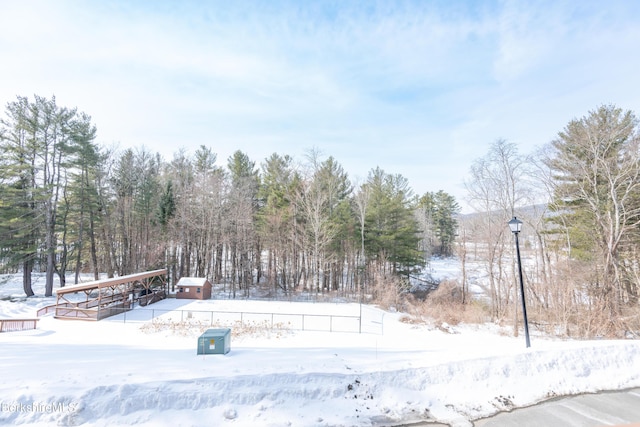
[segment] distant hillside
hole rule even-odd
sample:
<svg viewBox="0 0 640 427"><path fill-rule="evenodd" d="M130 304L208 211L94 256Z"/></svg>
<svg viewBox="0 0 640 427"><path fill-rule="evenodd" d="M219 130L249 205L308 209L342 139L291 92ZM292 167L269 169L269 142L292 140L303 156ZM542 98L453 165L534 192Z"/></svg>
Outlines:
<svg viewBox="0 0 640 427"><path fill-rule="evenodd" d="M534 218L539 217L543 215L548 215L548 204L536 204L528 206L520 207L515 209L515 216L519 218ZM460 221L471 220L485 214L482 212L473 212L475 213L460 214L456 216ZM503 211L492 211L497 215L503 216Z"/></svg>

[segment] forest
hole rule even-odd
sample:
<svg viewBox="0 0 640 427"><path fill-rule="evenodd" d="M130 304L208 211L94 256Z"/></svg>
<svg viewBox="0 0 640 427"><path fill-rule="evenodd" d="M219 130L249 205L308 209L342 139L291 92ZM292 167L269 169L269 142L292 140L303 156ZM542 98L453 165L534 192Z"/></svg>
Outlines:
<svg viewBox="0 0 640 427"><path fill-rule="evenodd" d="M191 156L181 149L168 161L144 149L114 150L97 144L97 129L90 116L78 110L57 105L55 98L21 97L7 105L0 129L0 145L4 154L0 162L0 273L22 272L25 295L33 295L31 278L34 271L46 273L46 295L52 295L55 274L63 287L70 271L78 282L81 273L117 275L167 267L171 284L187 276L207 277L215 283L222 283L231 296L248 295L251 287L262 286L277 296L296 291L331 292L349 296L374 293L387 276L406 282L409 276L421 269L433 253L451 256L459 207L454 198L442 191L415 196L406 179L399 175L391 175L378 168L372 169L365 181L356 185L333 157L323 159L313 150L301 165L290 156L274 153L259 164L238 150L220 167L213 148L202 146Z"/></svg>
<svg viewBox="0 0 640 427"><path fill-rule="evenodd" d="M32 272L45 273L47 296L52 294L55 274L63 287L67 276L79 280L81 274L117 276L157 268L168 268L170 284L185 276L206 277L223 287L230 297L245 297L257 288L274 298L304 292L349 298L398 299L434 256L455 257L460 263L461 279L440 285L428 309L446 313L449 322L476 311L495 322L512 322L518 334L518 296L514 240L506 222L515 216L525 222L520 238L528 303L534 327L565 336L638 336L640 332L640 133L635 113L605 104L568 123L552 141L542 141L539 149L524 156L515 144L498 138L483 157L473 161L466 179L467 201L475 213L462 215L457 200L442 190L415 195L405 177L373 167L364 182L353 182L338 161L311 150L301 162L285 154L274 153L258 163L238 150L221 166L213 147L201 146L192 154L179 149L169 161L144 149L114 149L97 144L97 129L88 114L56 104L55 97L19 97L7 104L0 125L0 273L22 273L25 295L32 295ZM485 298L472 297L471 287L480 288Z"/></svg>

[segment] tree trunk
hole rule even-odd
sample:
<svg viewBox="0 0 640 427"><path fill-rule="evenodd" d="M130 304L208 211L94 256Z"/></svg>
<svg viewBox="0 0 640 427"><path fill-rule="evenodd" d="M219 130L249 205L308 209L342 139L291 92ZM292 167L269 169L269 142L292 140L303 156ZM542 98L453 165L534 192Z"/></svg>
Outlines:
<svg viewBox="0 0 640 427"><path fill-rule="evenodd" d="M28 259L23 262L23 289L27 297L30 297L34 295L32 288L32 277L33 261L30 259Z"/></svg>

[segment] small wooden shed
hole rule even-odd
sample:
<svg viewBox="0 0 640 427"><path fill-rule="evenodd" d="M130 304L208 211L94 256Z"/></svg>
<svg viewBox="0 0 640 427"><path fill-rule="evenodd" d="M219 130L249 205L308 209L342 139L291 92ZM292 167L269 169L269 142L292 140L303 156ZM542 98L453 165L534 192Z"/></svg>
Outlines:
<svg viewBox="0 0 640 427"><path fill-rule="evenodd" d="M212 284L205 278L182 277L177 284L176 299L198 299L203 300L211 298L212 290Z"/></svg>

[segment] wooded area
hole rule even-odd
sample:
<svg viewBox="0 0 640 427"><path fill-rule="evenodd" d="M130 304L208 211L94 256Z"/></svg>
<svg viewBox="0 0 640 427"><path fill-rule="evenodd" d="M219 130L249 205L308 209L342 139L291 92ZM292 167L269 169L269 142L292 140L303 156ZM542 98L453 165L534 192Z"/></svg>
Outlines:
<svg viewBox="0 0 640 427"><path fill-rule="evenodd" d="M518 297L513 237L506 224L514 215L525 221L520 241L523 248L527 303L532 307L534 323L551 333L572 336L640 336L640 309L638 302L640 287L640 138L637 119L633 113L606 104L571 122L550 142L531 155L519 155L516 145L500 140L493 144L488 154L474 162L467 185L470 201L479 213L460 221L460 242L458 251L464 269L465 262L472 259L481 263L486 274L486 293L491 296L490 309L494 320L514 319L514 329L517 333Z"/></svg>
<svg viewBox="0 0 640 427"><path fill-rule="evenodd" d="M245 154L237 150L223 167L218 166L215 151L202 145L192 156L179 150L169 162L144 149L117 151L96 144L97 130L88 115L56 104L56 100L37 96L32 100L23 96L8 104L0 128L0 146L4 154L0 162L0 273L22 271L25 295L32 295L31 272L46 271L46 296L52 295L54 273L59 275L60 285L65 286L65 273L74 272L76 283L81 273L92 272L96 281L102 272L110 277L166 267L172 285L182 276L208 277L214 283L224 284L230 296L247 295L251 287L259 285L271 290L272 295L285 295L293 291L335 292L341 295L375 294L387 277L405 278L422 267L432 253L452 254L458 206L454 198L441 191L415 197L405 178L373 168L366 181L355 185L333 157L323 159L312 151L301 165L288 155L273 154L258 166Z"/></svg>
<svg viewBox="0 0 640 427"><path fill-rule="evenodd" d="M518 333L518 296L513 238L506 224L514 215L525 221L521 238L527 298L533 322L558 334L592 336L617 336L640 331L639 294L640 270L640 158L638 121L633 112L605 105L569 122L556 138L531 155L521 155L514 144L499 139L471 166L466 183L468 201L477 213L463 216L455 198L441 190L416 196L404 176L389 174L376 166L364 182L354 183L336 160L311 151L301 164L289 156L275 153L258 164L238 150L220 167L213 149L202 145L192 156L180 150L168 161L144 149L119 151L96 144L97 130L88 115L56 104L55 98L36 97L32 100L22 96L7 104L0 128L0 192L0 273L22 272L25 295L32 295L31 272L46 272L46 295L52 295L54 273L65 285L65 273L74 272L76 283L81 273L114 277L147 270L168 269L168 283L175 284L180 277L199 276L221 285L230 297L244 297L257 287L276 299L296 292L325 293L347 297L396 298L406 287L411 275L422 270L432 255L457 256L463 275L450 297L463 307L480 304L493 321L512 321ZM471 297L470 285L482 286L488 299ZM467 266L473 262L486 276L470 277Z"/></svg>

